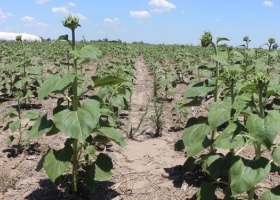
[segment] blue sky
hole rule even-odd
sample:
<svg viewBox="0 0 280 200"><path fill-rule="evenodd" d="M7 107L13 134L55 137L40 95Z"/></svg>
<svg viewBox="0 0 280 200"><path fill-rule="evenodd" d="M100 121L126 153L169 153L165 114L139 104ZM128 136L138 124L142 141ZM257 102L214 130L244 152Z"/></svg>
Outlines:
<svg viewBox="0 0 280 200"><path fill-rule="evenodd" d="M66 34L70 34L69 30L62 26L61 22L68 13L76 14L80 15L80 23L82 27L77 29L77 39L80 40L84 35L87 40L94 40L108 38L109 40L120 39L127 42L140 41L156 44L160 43L171 44L199 44L199 39L204 31L211 31L214 37L228 37L231 41L227 44L235 46L243 44L242 38L248 34L251 40L250 47L257 47L266 42L268 38L273 37L280 45L280 12L279 1L247 0L91 0L72 0L68 1L64 0L7 0L0 3L0 31L5 32L29 33L46 38L56 39L59 35Z"/></svg>

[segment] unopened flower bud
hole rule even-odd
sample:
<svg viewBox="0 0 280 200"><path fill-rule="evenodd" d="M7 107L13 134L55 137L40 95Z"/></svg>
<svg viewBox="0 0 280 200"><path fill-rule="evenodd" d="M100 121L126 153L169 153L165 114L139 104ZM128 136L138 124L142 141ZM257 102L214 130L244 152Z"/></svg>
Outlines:
<svg viewBox="0 0 280 200"><path fill-rule="evenodd" d="M243 39L243 41L247 42L250 41L248 36L245 36Z"/></svg>
<svg viewBox="0 0 280 200"><path fill-rule="evenodd" d="M22 37L23 36L20 35L16 36L16 41L22 41Z"/></svg>
<svg viewBox="0 0 280 200"><path fill-rule="evenodd" d="M200 41L201 39L201 44L204 48L205 47L209 46L212 42L212 34L209 32L204 32L203 36L202 34Z"/></svg>
<svg viewBox="0 0 280 200"><path fill-rule="evenodd" d="M76 29L79 25L80 27L79 21L79 17L74 15L69 15L64 19L66 20L62 21L63 25L68 28L72 30Z"/></svg>
<svg viewBox="0 0 280 200"><path fill-rule="evenodd" d="M271 44L275 43L275 39L273 38L269 38L268 41L269 44Z"/></svg>

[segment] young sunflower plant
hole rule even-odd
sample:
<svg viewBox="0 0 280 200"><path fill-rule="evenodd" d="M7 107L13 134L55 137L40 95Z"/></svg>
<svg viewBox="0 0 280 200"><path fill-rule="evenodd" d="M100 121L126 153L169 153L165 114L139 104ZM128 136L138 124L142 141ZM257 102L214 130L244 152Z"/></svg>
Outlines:
<svg viewBox="0 0 280 200"><path fill-rule="evenodd" d="M103 100L94 95L90 96L85 96L89 91L104 87L111 85L120 85L128 81L121 78L109 76L100 78L101 77L93 76L88 78L80 75L78 69L78 63L86 63L89 59L96 60L102 55L99 49L92 45L86 45L77 51L76 47L75 36L76 30L79 26L79 16L69 15L62 22L63 26L71 30L72 39L68 40L68 35L62 35L57 40L66 40L69 44L71 48L70 53L73 59L71 65L72 68L65 75L58 72L49 76L40 89L38 95L39 100L43 100L51 93L61 94L64 98L58 98L56 107L53 110L53 119L47 119L47 115L40 116L33 126L29 133L28 140L44 135L48 136L60 133L64 134L69 137L65 141L63 148L59 149L50 148L42 158L37 167L37 170L44 168L51 181L57 184L63 184L62 180L62 175L70 170L72 171L72 178L71 182L73 194L77 194L80 188L77 186L84 186L93 191L95 187L95 181L105 181L111 178L112 174L111 171L113 164L110 157L104 153L98 153L96 150L97 145L101 143L105 144L112 141L121 146L125 145L124 139L121 133L114 128L106 119L109 114L103 106ZM82 89L84 85L88 85L86 90Z"/></svg>

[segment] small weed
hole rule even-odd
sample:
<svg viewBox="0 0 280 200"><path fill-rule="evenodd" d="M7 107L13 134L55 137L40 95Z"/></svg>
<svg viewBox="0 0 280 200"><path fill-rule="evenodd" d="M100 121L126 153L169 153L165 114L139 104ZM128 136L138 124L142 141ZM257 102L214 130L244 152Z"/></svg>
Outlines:
<svg viewBox="0 0 280 200"><path fill-rule="evenodd" d="M7 170L1 170L0 173L0 193L5 193L8 189L9 188L13 188L16 182L16 178L14 177L10 177L10 172L9 174Z"/></svg>

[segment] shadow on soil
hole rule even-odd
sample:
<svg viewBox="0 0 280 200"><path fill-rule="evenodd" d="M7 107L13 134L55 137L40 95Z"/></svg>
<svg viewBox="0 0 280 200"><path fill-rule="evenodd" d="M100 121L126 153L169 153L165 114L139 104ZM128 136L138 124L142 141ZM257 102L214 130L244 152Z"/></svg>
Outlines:
<svg viewBox="0 0 280 200"><path fill-rule="evenodd" d="M173 182L174 187L179 188L181 188L184 182L190 187L198 189L204 180L205 181L207 182L207 177L203 172L201 166L197 165L196 165L193 170L187 173L186 174L183 170L183 166L181 165L177 165L177 166L170 168L164 168L165 171L168 175L169 173L169 180L172 180ZM197 198L195 193L191 198L183 199L186 200L196 200ZM211 200L218 200L217 196L216 196Z"/></svg>
<svg viewBox="0 0 280 200"><path fill-rule="evenodd" d="M56 184L60 186L57 186L54 184L48 179L40 180L39 183L39 189L37 189L24 198L24 199L31 200L37 199L44 200L61 200L59 199L68 200L110 200L114 198L120 194L110 189L110 188L114 183L109 181L101 182L96 182L95 188L96 186L95 192L92 192L85 187L84 185L80 184L78 186L78 193L74 195L73 193L72 195L72 188L70 183L71 177L70 175L66 175L60 177L58 182L62 182L62 184Z"/></svg>

